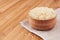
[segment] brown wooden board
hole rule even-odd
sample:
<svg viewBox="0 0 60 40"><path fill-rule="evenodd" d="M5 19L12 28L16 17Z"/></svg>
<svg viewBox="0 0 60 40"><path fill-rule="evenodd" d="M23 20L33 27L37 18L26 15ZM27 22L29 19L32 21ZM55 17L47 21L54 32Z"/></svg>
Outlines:
<svg viewBox="0 0 60 40"><path fill-rule="evenodd" d="M60 7L60 0L0 0L0 40L42 40L41 37L39 37L36 35L30 32L21 26L19 23L20 22L25 19L27 18L29 10L30 10L35 7L39 7L44 6L50 7L55 9L59 7Z"/></svg>

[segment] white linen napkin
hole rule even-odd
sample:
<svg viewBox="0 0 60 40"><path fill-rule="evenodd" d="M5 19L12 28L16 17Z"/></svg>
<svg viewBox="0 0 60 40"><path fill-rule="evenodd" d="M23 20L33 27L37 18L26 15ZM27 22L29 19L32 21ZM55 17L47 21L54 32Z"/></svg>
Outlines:
<svg viewBox="0 0 60 40"><path fill-rule="evenodd" d="M55 27L51 30L49 31L39 31L32 28L31 27L29 24L28 20L23 20L25 21L20 22L21 25L29 31L41 37L45 40L60 40L60 8L59 8L55 10L57 14L57 23Z"/></svg>

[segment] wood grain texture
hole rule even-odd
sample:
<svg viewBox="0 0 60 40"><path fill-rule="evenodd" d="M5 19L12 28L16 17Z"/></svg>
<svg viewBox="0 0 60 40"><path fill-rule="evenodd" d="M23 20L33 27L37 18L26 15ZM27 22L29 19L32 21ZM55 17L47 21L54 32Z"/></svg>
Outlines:
<svg viewBox="0 0 60 40"><path fill-rule="evenodd" d="M30 32L21 26L19 23L20 22L25 19L27 18L28 14L27 14L29 11L30 10L33 8L38 7L44 6L51 7L55 9L60 7L60 0L32 0L34 1L30 0L0 0L0 40L42 40L41 37L39 37L36 35Z"/></svg>

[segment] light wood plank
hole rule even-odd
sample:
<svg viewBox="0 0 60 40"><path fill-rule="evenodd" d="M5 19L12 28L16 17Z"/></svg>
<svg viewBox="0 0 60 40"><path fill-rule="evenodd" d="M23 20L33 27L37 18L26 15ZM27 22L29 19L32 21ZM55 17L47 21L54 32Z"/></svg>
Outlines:
<svg viewBox="0 0 60 40"><path fill-rule="evenodd" d="M12 0L14 1L10 0L4 0L0 2L3 2L0 4L1 6L0 7L0 12L3 12L13 5L17 2L21 0ZM2 4L3 5L1 5L1 4Z"/></svg>

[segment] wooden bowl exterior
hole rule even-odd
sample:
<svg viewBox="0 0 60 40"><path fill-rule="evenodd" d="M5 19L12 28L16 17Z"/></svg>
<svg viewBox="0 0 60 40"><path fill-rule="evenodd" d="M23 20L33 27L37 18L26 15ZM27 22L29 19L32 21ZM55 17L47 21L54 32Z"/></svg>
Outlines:
<svg viewBox="0 0 60 40"><path fill-rule="evenodd" d="M37 20L30 17L29 18L29 24L30 24L32 28L39 30L43 30L44 31L52 29L56 24L56 17L52 19L46 20Z"/></svg>

